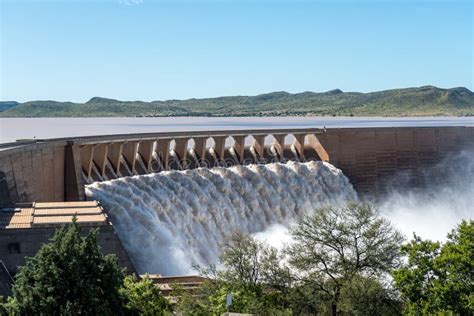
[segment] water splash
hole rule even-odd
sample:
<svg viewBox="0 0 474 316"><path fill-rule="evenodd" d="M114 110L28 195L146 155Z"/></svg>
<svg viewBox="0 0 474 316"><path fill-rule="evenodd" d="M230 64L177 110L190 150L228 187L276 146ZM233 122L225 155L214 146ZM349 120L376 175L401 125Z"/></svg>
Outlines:
<svg viewBox="0 0 474 316"><path fill-rule="evenodd" d="M378 206L384 216L397 226L410 240L414 233L424 238L441 241L445 241L447 233L463 220L469 220L474 218L474 150L470 149L458 152L447 157L432 168L425 170L420 177L425 185L420 188L408 191L404 190L403 179L404 175L400 175L401 183L398 188L394 188L391 192Z"/></svg>
<svg viewBox="0 0 474 316"><path fill-rule="evenodd" d="M278 163L259 165L236 166L228 168L198 169L182 171L170 171L153 174L123 178L104 182L97 182L85 187L88 198L99 200L105 207L120 238L139 273L159 273L169 275L190 273L192 262L205 266L217 262L220 243L225 235L237 229L250 234L262 232L273 225L287 225L305 213L328 204L339 204L344 201L357 199L356 194L347 177L338 169L328 163L312 161L307 163L289 162L285 164Z"/></svg>

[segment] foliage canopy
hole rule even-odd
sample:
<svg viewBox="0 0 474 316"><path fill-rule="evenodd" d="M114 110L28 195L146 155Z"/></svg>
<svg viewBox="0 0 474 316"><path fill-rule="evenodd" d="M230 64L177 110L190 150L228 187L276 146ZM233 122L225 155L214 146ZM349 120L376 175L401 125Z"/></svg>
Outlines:
<svg viewBox="0 0 474 316"><path fill-rule="evenodd" d="M125 306L129 313L133 314L149 316L155 316L170 315L170 306L168 302L161 294L160 290L150 279L147 275L138 280L135 275L132 275L125 277L123 286L120 290L120 294L127 299Z"/></svg>
<svg viewBox="0 0 474 316"><path fill-rule="evenodd" d="M342 291L346 285L351 283L355 277L372 277L386 274L398 265L400 257L399 247L403 240L402 236L389 222L382 218L374 208L367 204L349 204L344 207L329 207L320 209L309 215L303 217L292 232L294 242L287 250L290 260L290 264L300 273L300 277L305 279L319 290L325 293L330 297L332 308L332 314L335 315Z"/></svg>
<svg viewBox="0 0 474 316"><path fill-rule="evenodd" d="M327 208L316 210L313 214L303 218L293 231L294 243L282 253L250 236L237 232L232 233L223 243L219 270L214 267L200 272L210 280L193 296L183 294L178 304L178 310L187 315L218 315L226 311L226 296L229 292L234 299L230 311L263 315L313 315L317 313L327 314L335 311L334 307L341 304L337 311L352 314L363 314L367 308L377 314L394 315L400 313L400 304L396 297L377 277L387 272L399 262L399 246L403 238L389 223L379 217L374 209L366 205L351 204L343 208Z"/></svg>
<svg viewBox="0 0 474 316"><path fill-rule="evenodd" d="M416 235L408 244L402 246L402 251L408 258L407 263L402 267L392 272L396 286L400 291L406 302L406 312L412 314L431 314L443 312L451 312L456 314L465 315L474 313L474 221L464 221L448 235L448 239L444 246L440 243L422 239Z"/></svg>
<svg viewBox="0 0 474 316"><path fill-rule="evenodd" d="M139 279L133 274L124 278L124 270L119 267L115 255L102 255L97 242L99 231L95 229L83 234L75 218L72 224L57 230L49 243L44 245L33 258L28 258L25 265L21 267L15 278L15 283L13 287L13 295L6 304L0 304L0 315L6 314L23 315L170 315L170 307L167 300L162 296L160 291L147 276Z"/></svg>
<svg viewBox="0 0 474 316"><path fill-rule="evenodd" d="M124 273L118 264L115 256L111 255L103 256L97 244L98 230L92 230L84 236L81 235L81 228L74 219L72 224L57 230L49 243L44 245L35 256L27 259L26 263L17 273L13 290L12 308L19 314L56 315L70 314L74 315L81 314L90 315L119 314L123 312L123 300L118 291L122 284Z"/></svg>

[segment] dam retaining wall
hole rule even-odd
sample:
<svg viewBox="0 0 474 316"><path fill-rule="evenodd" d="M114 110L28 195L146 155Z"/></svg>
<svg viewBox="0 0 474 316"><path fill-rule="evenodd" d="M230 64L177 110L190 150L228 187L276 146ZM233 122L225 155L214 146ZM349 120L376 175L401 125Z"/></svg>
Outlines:
<svg viewBox="0 0 474 316"><path fill-rule="evenodd" d="M158 133L82 137L42 140L29 140L0 145L0 204L9 204L21 202L60 201L85 200L84 185L96 181L108 180L121 177L173 169L186 169L199 167L226 166L238 164L260 163L291 160L305 161L314 159L328 161L342 170L349 178L360 195L377 197L383 195L396 177L402 174L409 185L414 187L422 185L421 176L425 170L461 150L474 149L474 127L419 127L314 129L283 129Z"/></svg>

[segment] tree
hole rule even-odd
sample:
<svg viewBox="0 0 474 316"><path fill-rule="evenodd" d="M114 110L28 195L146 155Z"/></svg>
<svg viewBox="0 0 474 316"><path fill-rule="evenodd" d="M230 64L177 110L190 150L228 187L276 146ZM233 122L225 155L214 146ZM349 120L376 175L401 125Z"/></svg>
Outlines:
<svg viewBox="0 0 474 316"><path fill-rule="evenodd" d="M250 288L262 284L270 285L277 288L286 288L290 279L289 270L280 264L280 257L276 249L263 242L261 242L250 236L237 231L225 237L222 247L220 258L219 258L223 268L219 273L219 277L224 281L230 283L237 283Z"/></svg>
<svg viewBox="0 0 474 316"><path fill-rule="evenodd" d="M220 257L220 262L223 266L224 269L220 272L220 277L227 282L233 282L241 284L247 287L253 287L257 285L261 279L263 271L262 270L261 260L267 251L264 247L264 244L257 241L251 237L240 232L235 232L225 238L222 247L222 251Z"/></svg>
<svg viewBox="0 0 474 316"><path fill-rule="evenodd" d="M229 292L233 296L231 311L246 313L257 313L265 315L278 315L287 312L284 300L284 294L290 281L289 271L280 265L280 257L275 249L262 242L257 241L252 237L239 232L235 232L226 237L222 245L220 259L221 269L217 270L214 266L208 269L197 268L201 274L209 280L197 292L191 295L179 290L178 310L187 315L219 315L226 311L226 296Z"/></svg>
<svg viewBox="0 0 474 316"><path fill-rule="evenodd" d="M348 315L382 315L386 316L391 315L400 315L402 310L402 303L394 289L386 285L378 279L371 277L356 276L342 288L339 306L341 314Z"/></svg>
<svg viewBox="0 0 474 316"><path fill-rule="evenodd" d="M73 223L56 231L49 243L44 245L34 257L27 258L26 263L19 271L16 276L13 288L13 300L10 302L16 313L31 315L99 315L114 314L119 315L124 312L123 299L119 293L119 289L122 285L124 274L114 255L103 256L97 244L98 230L90 230L86 236L81 236L81 229L74 218Z"/></svg>
<svg viewBox="0 0 474 316"><path fill-rule="evenodd" d="M1 295L0 298L0 316L8 315L8 306L4 301L4 299Z"/></svg>
<svg viewBox="0 0 474 316"><path fill-rule="evenodd" d="M294 242L287 251L290 264L299 272L300 276L328 297L331 303L331 312L333 316L337 314L341 293L346 285L351 283L356 277L365 276L379 276L389 272L394 267L398 265L400 256L399 247L403 241L403 237L389 222L382 218L376 210L367 204L350 204L340 208L332 207L322 208L317 210L312 214L304 216L292 231Z"/></svg>
<svg viewBox="0 0 474 316"><path fill-rule="evenodd" d="M121 295L127 299L126 307L129 311L131 313L139 315L170 315L170 307L168 301L162 296L159 288L150 280L148 276L144 276L139 281L135 275L130 275L125 278L123 287L120 290Z"/></svg>
<svg viewBox="0 0 474 316"><path fill-rule="evenodd" d="M406 302L406 312L411 313L429 313L450 312L463 315L474 314L474 221L462 221L460 225L449 234L447 242L443 245L440 243L422 239L416 235L408 244L401 246L402 253L408 257L407 263L392 273L396 285Z"/></svg>

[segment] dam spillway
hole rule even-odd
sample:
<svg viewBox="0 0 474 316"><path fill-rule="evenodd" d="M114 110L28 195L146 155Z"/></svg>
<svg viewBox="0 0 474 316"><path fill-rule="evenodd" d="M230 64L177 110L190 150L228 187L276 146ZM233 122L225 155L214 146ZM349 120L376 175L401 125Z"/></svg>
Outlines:
<svg viewBox="0 0 474 316"><path fill-rule="evenodd" d="M57 139L19 141L14 143L0 144L0 204L37 201L73 201L86 199L84 186L97 181L109 180L126 176L140 175L165 170L197 168L203 164L211 168L216 165L227 166L267 162L320 160L329 162L341 170L349 179L360 196L382 196L398 174L403 174L410 186L423 186L422 173L443 159L464 149L474 148L474 127L470 126L447 127L345 128L319 129L278 129L153 133L63 138Z"/></svg>
<svg viewBox="0 0 474 316"><path fill-rule="evenodd" d="M66 201L85 201L87 197L101 200L114 223L123 242L141 271L178 272L187 270L191 259L198 263L212 262L216 254L215 245L224 232L220 229L241 223L243 228L250 233L260 232L273 224L289 224L308 209L335 202L338 191L343 200L357 193L357 198L386 200L390 205L387 209L405 220L407 210L424 214L423 222L432 227L446 226L446 216L434 224L426 219L437 212L441 201L449 201L449 197L463 201L458 208L447 207L453 215L449 228L456 224L456 219L472 217L467 207L472 205L472 169L466 170L472 161L474 145L474 127L450 127L344 128L324 129L281 129L156 133L25 140L0 145L0 205L10 209L12 204L20 203ZM194 195L204 196L211 194L207 191L198 194L196 190L183 190L183 186L200 179L206 183L229 183L224 179L244 180L243 174L261 175L249 187L251 192L270 192L276 196L280 190L273 190L264 177L273 173L279 188L288 186L279 180L282 174L274 171L280 164L291 165L299 171L283 179L299 179L301 170L311 169L318 170L336 168L351 181L334 186L332 181L320 183L306 181L298 199L288 200L282 195L275 198L285 207L282 216L281 209L275 214L260 206L253 209L258 220L254 223L238 212L240 205L257 205L251 201L268 200L268 194L258 195L226 208L233 209L236 217L220 218L221 226L213 224L216 230L210 229L208 234L202 234L200 218L211 218L220 211L207 206L201 210L183 204L192 205ZM393 203L388 197L394 189L430 188L428 192L420 192L421 196L431 198L421 204L399 205L399 198ZM8 244L15 235L20 245L35 241L35 247L40 247L40 240L30 236L39 230L31 228L14 233L5 230L6 238L1 239ZM174 245L166 235L160 235L161 244L147 244L146 236L158 229L162 234L170 231L179 242ZM182 248L192 252L188 260L174 261L186 263L171 269L164 264L172 258L179 258ZM166 252L164 257L154 258L152 266L144 264L144 256L158 252ZM9 265L14 266L24 258L24 254L8 255ZM189 245L190 236L195 234L206 237ZM149 194L141 182L156 186L153 194ZM456 170L453 177L445 177L450 165ZM211 244L209 251L203 251L201 241ZM469 159L457 161L456 157L462 152ZM104 250L117 253L118 249L107 246ZM156 198L167 203L148 204ZM405 221L402 225L411 235L410 226ZM225 197L232 190L214 193ZM317 202L311 202L311 196L320 196ZM408 199L402 194L404 201L413 201L413 195ZM151 250L143 253L142 245ZM432 187L432 183L439 183L441 187ZM208 239L216 232L216 240ZM127 205L127 210L121 208L120 204ZM25 245L30 251L37 248ZM4 252L8 254L8 247L4 245ZM288 190L299 190L296 185ZM306 205L296 209L293 205ZM256 227L247 226L248 221ZM120 188L125 193L117 194Z"/></svg>
<svg viewBox="0 0 474 316"><path fill-rule="evenodd" d="M280 163L240 165L230 167L200 168L183 171L168 171L146 175L141 175L102 182L94 182L86 187L87 197L101 202L111 218L117 233L135 266L140 273L157 273L169 275L190 273L192 264L196 264L206 267L217 262L220 245L226 235L236 230L252 234L261 232L273 225L282 225L286 226L315 209L330 205L336 205L346 201L355 201L357 196L349 181L340 170L326 162L314 161L303 163L291 161L285 164Z"/></svg>

